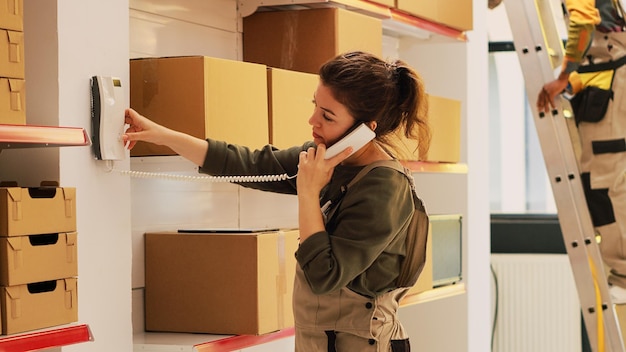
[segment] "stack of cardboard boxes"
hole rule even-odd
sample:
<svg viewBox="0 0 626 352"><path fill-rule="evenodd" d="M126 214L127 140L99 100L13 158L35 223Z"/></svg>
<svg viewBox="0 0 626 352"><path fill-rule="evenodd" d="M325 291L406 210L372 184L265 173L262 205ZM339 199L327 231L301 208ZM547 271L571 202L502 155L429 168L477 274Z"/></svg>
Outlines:
<svg viewBox="0 0 626 352"><path fill-rule="evenodd" d="M26 123L25 110L25 87L24 44L23 21L23 0L0 0L0 124L18 124L22 125Z"/></svg>
<svg viewBox="0 0 626 352"><path fill-rule="evenodd" d="M23 188L19 187L0 187L0 302L2 334L10 334L59 325L77 321L77 255L76 200L74 188L46 187Z"/></svg>

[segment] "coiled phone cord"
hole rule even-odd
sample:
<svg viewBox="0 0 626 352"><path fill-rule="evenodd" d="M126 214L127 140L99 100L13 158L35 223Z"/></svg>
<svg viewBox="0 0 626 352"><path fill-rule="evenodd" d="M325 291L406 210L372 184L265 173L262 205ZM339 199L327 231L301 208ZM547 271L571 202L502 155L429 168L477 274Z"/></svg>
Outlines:
<svg viewBox="0 0 626 352"><path fill-rule="evenodd" d="M298 175L289 176L288 174L264 175L234 176L219 176L197 175L186 175L139 171L129 170L116 170L123 175L128 175L135 178L154 178L178 181L212 182L225 183L236 183L253 182L257 183L262 182L275 182L287 180L295 178Z"/></svg>

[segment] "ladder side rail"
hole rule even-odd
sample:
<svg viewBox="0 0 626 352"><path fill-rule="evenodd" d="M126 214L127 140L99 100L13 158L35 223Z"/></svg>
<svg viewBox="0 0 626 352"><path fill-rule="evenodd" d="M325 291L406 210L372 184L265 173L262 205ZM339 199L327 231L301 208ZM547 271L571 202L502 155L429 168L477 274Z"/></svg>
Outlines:
<svg viewBox="0 0 626 352"><path fill-rule="evenodd" d="M586 322L592 319L597 319L595 309L598 309L597 296L595 289L599 290L601 305L603 311L605 339L611 347L611 351L624 351L625 349L615 309L611 301L603 262L598 245L595 239L595 231L588 208L580 175L578 160L572 141L569 124L574 123L563 116L563 108L570 105L562 97L558 97L557 105L552 112L554 126L561 149L561 155L565 163L565 174L551 179L553 187L556 201L573 207L566 212L566 218L560 223L564 234L564 240L568 240L567 234L576 234L576 225L580 229L580 233L568 239L573 242L565 244L571 247L583 245L587 252L588 259L595 268L590 268L595 275L594 284L591 289L583 289L582 293L583 315L588 315ZM547 0L537 0L536 5L541 25L533 28L542 28L543 32L534 30L536 43L544 39L544 54L548 54L553 56L550 62L552 69L557 68L560 72L560 65L564 56L562 42L556 27L555 17L552 11L551 2ZM569 189L569 193L554 189L556 183L560 184L565 180ZM576 259L572 257L578 266L585 266L585 258ZM549 74L549 66L544 63L544 74ZM565 10L564 3L559 2L561 12ZM540 87L530 96L537 97ZM567 197L560 202L556 197ZM564 18L568 19L568 14L564 12ZM548 80L552 80L555 76L548 76ZM573 219L577 220L579 224L574 224ZM574 198L571 204L569 197ZM567 216L571 212L577 214Z"/></svg>
<svg viewBox="0 0 626 352"><path fill-rule="evenodd" d="M579 177L578 164L561 106L557 106L550 117L533 110L537 131L558 210L567 250L575 280L586 326L592 348L597 351L599 340L597 335L598 317L595 288L597 282L603 302L610 302L607 283L604 279L604 271L597 244L594 239L594 233ZM547 1L519 0L504 1L513 30L514 41L526 83L527 94L530 100L537 96L544 83L554 79L554 69L561 61L563 48L557 32L552 9ZM625 351L613 306L605 303L603 306L610 309L603 310L604 340L608 341L609 351ZM589 261L594 263L599 280L594 280Z"/></svg>
<svg viewBox="0 0 626 352"><path fill-rule="evenodd" d="M571 243L583 243L584 235L579 226L578 213L573 205L574 201L569 188L562 181L569 172L564 157L565 153L562 149L562 145L556 136L558 135L555 123L559 116L548 117L534 112L535 123L555 198L561 219L566 216L570 221L561 221L561 226L565 237L572 237ZM526 83L527 95L531 98L537 96L542 87L544 82L553 79L554 74L550 66L546 65L548 52L542 45L536 43L543 43L543 33L533 35L532 29L541 28L541 23L537 21L533 24L533 19L539 19L537 15L529 17L528 12L534 12L538 11L534 6L534 2L527 2L523 5L520 1L520 7L515 11L508 10L509 14L514 13L519 22L515 32L516 36L515 42L522 67L527 68L523 70ZM581 267L574 273L583 271L583 275L579 275L578 281L583 280L587 282L581 282L582 287L593 287L590 270L587 266L587 254L583 246L568 247L571 262L574 267ZM527 25L525 33L519 26ZM519 16L524 13L528 14L525 16ZM586 290L578 290L584 293ZM589 326L593 326L593 320ZM507 8L511 6L507 3Z"/></svg>

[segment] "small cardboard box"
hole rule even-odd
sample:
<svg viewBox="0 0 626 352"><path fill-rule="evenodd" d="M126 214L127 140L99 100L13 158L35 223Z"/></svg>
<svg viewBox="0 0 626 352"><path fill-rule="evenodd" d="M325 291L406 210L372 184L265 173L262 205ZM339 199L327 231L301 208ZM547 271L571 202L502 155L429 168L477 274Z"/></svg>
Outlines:
<svg viewBox="0 0 626 352"><path fill-rule="evenodd" d="M438 162L446 162L455 163L460 161L461 139L461 102L456 100L430 95L429 100L429 121L432 131L432 136L430 148L426 154L420 156L420 160Z"/></svg>
<svg viewBox="0 0 626 352"><path fill-rule="evenodd" d="M31 188L11 187L0 187L0 236L21 236L35 234L63 233L76 231L76 189L68 187L35 187Z"/></svg>
<svg viewBox="0 0 626 352"><path fill-rule="evenodd" d="M0 78L0 124L6 124L23 125L26 123L25 104L25 80L21 79L16 79Z"/></svg>
<svg viewBox="0 0 626 352"><path fill-rule="evenodd" d="M25 79L24 47L24 33L20 32L0 29L0 77Z"/></svg>
<svg viewBox="0 0 626 352"><path fill-rule="evenodd" d="M238 61L199 56L134 59L130 61L130 104L133 109L154 121L167 127L203 139L209 137L252 148L259 148L269 143L267 95L267 81L266 66ZM140 142L131 151L131 156L176 155L169 147Z"/></svg>
<svg viewBox="0 0 626 352"><path fill-rule="evenodd" d="M401 160L415 160L435 162L444 162L455 163L460 161L461 137L461 105L460 101L432 95L428 95L429 106L428 121L431 131L431 140L430 147L426 153L418 148L418 141L408 139L403 136L401 131L396 135L391 137L390 144L395 147L396 156Z"/></svg>
<svg viewBox="0 0 626 352"><path fill-rule="evenodd" d="M78 320L77 293L77 278L66 278L64 279L47 281L7 287L1 287L2 334L12 334L74 322Z"/></svg>
<svg viewBox="0 0 626 352"><path fill-rule="evenodd" d="M0 286L13 286L30 283L78 276L77 255L77 232L69 233L43 234L38 235L7 237L0 237Z"/></svg>
<svg viewBox="0 0 626 352"><path fill-rule="evenodd" d="M225 334L262 334L293 326L292 296L296 262L294 254L297 249L299 231L293 230L247 233L146 233L145 238L145 329L151 331Z"/></svg>
<svg viewBox="0 0 626 352"><path fill-rule="evenodd" d="M312 129L308 121L313 112L314 106L312 102L313 96L319 82L319 75L274 68L268 68L268 86L270 143L278 148L283 149L302 144L307 141L312 140Z"/></svg>
<svg viewBox="0 0 626 352"><path fill-rule="evenodd" d="M318 9L258 12L243 19L243 60L249 62L254 62L277 68L317 74L321 65L337 55L347 51L358 50L370 52L378 56L382 56L382 23L380 19L338 8L322 8Z"/></svg>
<svg viewBox="0 0 626 352"><path fill-rule="evenodd" d="M12 30L17 31L23 31L23 0L0 0L0 28Z"/></svg>
<svg viewBox="0 0 626 352"><path fill-rule="evenodd" d="M459 30L465 31L473 29L473 9L472 0L439 0L435 1L413 0L396 0L398 9L421 18L434 22Z"/></svg>

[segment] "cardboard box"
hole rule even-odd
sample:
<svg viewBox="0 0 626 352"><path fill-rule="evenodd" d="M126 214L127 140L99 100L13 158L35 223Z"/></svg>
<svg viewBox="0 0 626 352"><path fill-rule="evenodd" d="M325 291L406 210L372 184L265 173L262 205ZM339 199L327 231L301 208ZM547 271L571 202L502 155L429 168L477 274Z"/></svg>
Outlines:
<svg viewBox="0 0 626 352"><path fill-rule="evenodd" d="M429 100L429 121L432 131L432 137L430 147L427 153L420 156L420 160L438 162L446 162L455 163L460 161L461 141L461 102L459 101L430 95Z"/></svg>
<svg viewBox="0 0 626 352"><path fill-rule="evenodd" d="M24 33L20 32L0 29L0 77L25 79L24 49Z"/></svg>
<svg viewBox="0 0 626 352"><path fill-rule="evenodd" d="M440 0L436 1L414 0L396 0L398 9L419 17L459 30L465 31L473 29L473 7L472 0Z"/></svg>
<svg viewBox="0 0 626 352"><path fill-rule="evenodd" d="M417 160L435 162L444 162L455 163L460 161L461 143L461 105L460 101L432 95L428 96L429 105L428 122L431 129L431 140L430 147L426 153L418 147L418 141L406 139L403 135L403 131L399 131L396 135L391 137L389 143L395 148L396 156L401 160Z"/></svg>
<svg viewBox="0 0 626 352"><path fill-rule="evenodd" d="M358 50L370 52L378 56L382 56L382 24L380 19L338 8L323 8L317 9L258 12L243 19L243 61L260 63L272 67L317 74L321 65L337 55L347 51Z"/></svg>
<svg viewBox="0 0 626 352"><path fill-rule="evenodd" d="M78 321L77 292L77 278L72 278L62 279L1 288L2 334L12 334L64 324Z"/></svg>
<svg viewBox="0 0 626 352"><path fill-rule="evenodd" d="M77 257L77 232L45 234L25 236L5 237L0 237L0 286L11 286L77 276L78 272Z"/></svg>
<svg viewBox="0 0 626 352"><path fill-rule="evenodd" d="M12 30L17 31L23 31L23 0L0 0L0 28Z"/></svg>
<svg viewBox="0 0 626 352"><path fill-rule="evenodd" d="M154 121L167 127L204 139L208 137L252 148L259 148L269 143L267 95L267 75L265 66L251 63L200 56L136 59L130 60L130 104L132 108ZM170 148L142 142L136 145L131 151L131 156L168 155L176 155Z"/></svg>
<svg viewBox="0 0 626 352"><path fill-rule="evenodd" d="M10 124L23 125L26 123L25 104L25 80L21 79L16 79L0 78L0 124Z"/></svg>
<svg viewBox="0 0 626 352"><path fill-rule="evenodd" d="M0 187L0 236L22 236L26 235L71 232L76 231L76 188L63 187L35 187L31 188L11 187Z"/></svg>
<svg viewBox="0 0 626 352"><path fill-rule="evenodd" d="M279 148L283 149L302 144L307 141L312 140L312 127L307 123L313 112L314 106L312 102L314 93L319 83L319 75L274 68L268 68L268 86L270 143Z"/></svg>
<svg viewBox="0 0 626 352"><path fill-rule="evenodd" d="M145 234L145 329L151 331L226 334L262 334L293 326L292 296L296 262L294 254L298 244L298 230L249 233L150 233Z"/></svg>

